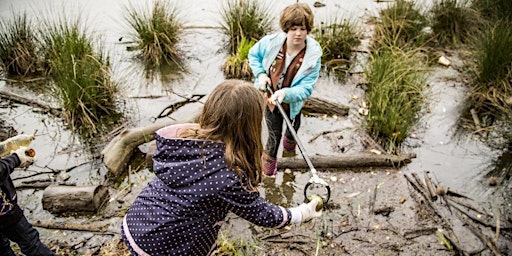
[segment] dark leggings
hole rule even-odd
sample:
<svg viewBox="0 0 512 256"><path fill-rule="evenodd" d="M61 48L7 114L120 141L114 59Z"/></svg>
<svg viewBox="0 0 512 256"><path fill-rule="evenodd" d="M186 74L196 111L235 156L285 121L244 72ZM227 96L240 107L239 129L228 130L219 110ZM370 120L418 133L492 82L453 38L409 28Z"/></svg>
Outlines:
<svg viewBox="0 0 512 256"><path fill-rule="evenodd" d="M0 229L0 255L13 256L17 255L12 251L10 245L10 241L16 242L19 246L22 253L28 256L54 256L55 254L44 245L40 241L38 232L27 220L24 215L18 222L13 225L3 229Z"/></svg>
<svg viewBox="0 0 512 256"><path fill-rule="evenodd" d="M277 157L277 153L280 145L282 136L283 123L286 127L285 135L288 140L295 141L294 137L289 130L278 108L276 106L272 112L267 104L265 115L268 131L268 137L266 147L267 154L275 159ZM300 113L291 121L295 131L298 131L301 122ZM290 110L285 110L286 113L289 119L290 117Z"/></svg>

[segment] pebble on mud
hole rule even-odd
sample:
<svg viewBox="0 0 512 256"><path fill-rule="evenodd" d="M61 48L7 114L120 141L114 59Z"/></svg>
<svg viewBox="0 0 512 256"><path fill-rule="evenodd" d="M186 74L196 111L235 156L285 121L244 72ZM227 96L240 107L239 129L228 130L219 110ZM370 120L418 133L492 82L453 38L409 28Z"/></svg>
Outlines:
<svg viewBox="0 0 512 256"><path fill-rule="evenodd" d="M438 187L436 190L436 194L442 196L444 196L446 193L445 189L442 187Z"/></svg>
<svg viewBox="0 0 512 256"><path fill-rule="evenodd" d="M487 180L488 185L490 186L494 186L498 185L498 178L493 176L494 177L489 177Z"/></svg>

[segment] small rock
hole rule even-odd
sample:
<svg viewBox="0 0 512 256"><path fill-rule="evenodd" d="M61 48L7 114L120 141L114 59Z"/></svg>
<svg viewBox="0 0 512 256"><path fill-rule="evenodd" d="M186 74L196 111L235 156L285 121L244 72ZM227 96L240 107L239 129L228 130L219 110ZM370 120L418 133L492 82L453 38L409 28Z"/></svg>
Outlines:
<svg viewBox="0 0 512 256"><path fill-rule="evenodd" d="M496 186L498 183L498 178L493 176L494 177L489 177L487 181L488 185L491 186Z"/></svg>
<svg viewBox="0 0 512 256"><path fill-rule="evenodd" d="M445 66L449 66L451 65L451 61L447 58L445 56L441 56L438 61L438 63Z"/></svg>
<svg viewBox="0 0 512 256"><path fill-rule="evenodd" d="M325 4L317 1L318 2L315 2L313 6L317 8L321 7L325 7Z"/></svg>

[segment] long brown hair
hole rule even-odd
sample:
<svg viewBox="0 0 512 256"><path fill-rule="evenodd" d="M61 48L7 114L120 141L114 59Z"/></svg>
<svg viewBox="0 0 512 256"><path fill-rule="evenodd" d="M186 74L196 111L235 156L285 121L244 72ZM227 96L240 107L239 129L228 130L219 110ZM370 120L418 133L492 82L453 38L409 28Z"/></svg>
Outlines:
<svg viewBox="0 0 512 256"><path fill-rule="evenodd" d="M240 178L245 189L249 191L256 191L256 186L261 182L262 174L261 156L263 151L262 138L262 124L265 102L260 92L255 88L253 84L242 80L230 79L219 84L211 93L205 103L201 114L199 118L199 128L189 128L181 133L179 137L188 138L221 141L226 145L225 157L228 165L235 171Z"/></svg>

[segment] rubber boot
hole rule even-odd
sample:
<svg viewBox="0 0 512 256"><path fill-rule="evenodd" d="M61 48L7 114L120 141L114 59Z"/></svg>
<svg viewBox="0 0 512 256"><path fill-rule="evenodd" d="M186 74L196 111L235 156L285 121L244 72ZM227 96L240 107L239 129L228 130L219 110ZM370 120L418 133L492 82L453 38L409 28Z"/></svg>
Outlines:
<svg viewBox="0 0 512 256"><path fill-rule="evenodd" d="M296 142L287 138L286 136L283 136L283 151L282 156L285 157L291 157L296 156L296 152L295 150L296 146Z"/></svg>
<svg viewBox="0 0 512 256"><path fill-rule="evenodd" d="M268 177L275 177L277 170L277 159L270 156L266 153L263 153L262 157L261 157L263 169L264 174Z"/></svg>

